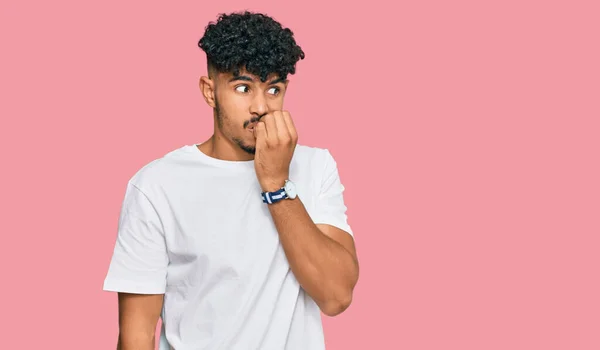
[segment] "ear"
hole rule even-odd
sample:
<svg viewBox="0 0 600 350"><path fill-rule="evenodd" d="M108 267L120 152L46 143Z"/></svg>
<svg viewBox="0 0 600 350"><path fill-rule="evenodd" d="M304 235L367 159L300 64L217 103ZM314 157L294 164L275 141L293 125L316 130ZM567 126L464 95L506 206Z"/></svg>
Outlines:
<svg viewBox="0 0 600 350"><path fill-rule="evenodd" d="M199 86L202 94L207 104L212 108L216 108L215 95L215 81L210 78L206 76L202 76L199 82Z"/></svg>

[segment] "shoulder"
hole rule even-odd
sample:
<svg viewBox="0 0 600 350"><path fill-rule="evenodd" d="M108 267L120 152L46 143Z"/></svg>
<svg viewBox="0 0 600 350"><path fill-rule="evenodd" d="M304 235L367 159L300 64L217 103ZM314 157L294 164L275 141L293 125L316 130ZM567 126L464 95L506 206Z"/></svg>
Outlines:
<svg viewBox="0 0 600 350"><path fill-rule="evenodd" d="M313 168L316 166L321 166L325 167L332 164L335 164L335 161L329 149L325 148L303 145L297 144L294 154L293 161L302 166L310 166Z"/></svg>
<svg viewBox="0 0 600 350"><path fill-rule="evenodd" d="M171 181L174 173L175 169L185 164L185 163L189 158L189 146L184 146L177 149L169 151L169 152L159 157L146 162L131 175L130 175L128 183L133 186L141 190L159 186L167 181Z"/></svg>
<svg viewBox="0 0 600 350"><path fill-rule="evenodd" d="M297 145L295 151L290 169L295 175L299 175L303 177L310 178L320 184L333 176L334 178L338 174L337 163L329 149L325 148L302 145Z"/></svg>

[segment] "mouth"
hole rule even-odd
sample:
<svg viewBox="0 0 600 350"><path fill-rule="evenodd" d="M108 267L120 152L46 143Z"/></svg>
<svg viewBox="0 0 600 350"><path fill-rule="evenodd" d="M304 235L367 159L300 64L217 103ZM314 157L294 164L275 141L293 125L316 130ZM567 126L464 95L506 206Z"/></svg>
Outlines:
<svg viewBox="0 0 600 350"><path fill-rule="evenodd" d="M253 131L255 127L260 120L262 118L254 117L244 122L244 127L248 129L249 131Z"/></svg>

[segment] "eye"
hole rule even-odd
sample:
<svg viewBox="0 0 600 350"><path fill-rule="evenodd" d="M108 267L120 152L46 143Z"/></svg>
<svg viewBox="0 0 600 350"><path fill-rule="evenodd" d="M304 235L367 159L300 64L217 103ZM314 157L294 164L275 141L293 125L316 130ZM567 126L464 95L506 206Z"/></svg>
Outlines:
<svg viewBox="0 0 600 350"><path fill-rule="evenodd" d="M274 87L273 87L268 90L271 94L276 95L278 94L280 90L278 89L280 88ZM272 92L270 91L275 90Z"/></svg>
<svg viewBox="0 0 600 350"><path fill-rule="evenodd" d="M239 92L245 93L249 91L249 87L246 85L240 85L236 87L236 90Z"/></svg>

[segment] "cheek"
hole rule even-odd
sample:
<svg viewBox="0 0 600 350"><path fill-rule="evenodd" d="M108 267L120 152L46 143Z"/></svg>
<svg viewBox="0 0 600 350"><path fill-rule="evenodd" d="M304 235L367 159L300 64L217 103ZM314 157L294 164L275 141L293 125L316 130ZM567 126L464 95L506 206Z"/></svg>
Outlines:
<svg viewBox="0 0 600 350"><path fill-rule="evenodd" d="M232 98L231 102L232 113L239 116L244 114L245 112L247 115L250 105L246 98L238 96L234 97L236 98Z"/></svg>
<svg viewBox="0 0 600 350"><path fill-rule="evenodd" d="M247 103L241 98L234 96L232 96L223 100L220 105L221 113L229 120L233 123L237 121L242 120L248 114L247 111L248 110Z"/></svg>
<svg viewBox="0 0 600 350"><path fill-rule="evenodd" d="M242 95L230 90L230 88L224 88L219 91L218 99L221 109L225 110L229 115L234 115L247 106L248 103L246 98Z"/></svg>
<svg viewBox="0 0 600 350"><path fill-rule="evenodd" d="M283 100L282 96L277 97L279 98L274 98L272 99L268 102L269 110L281 110L283 107Z"/></svg>
<svg viewBox="0 0 600 350"><path fill-rule="evenodd" d="M230 102L225 106L221 105L221 113L223 120L223 128L228 134L233 135L241 136L241 134L245 134L247 131L244 127L244 122L248 121L252 117L248 112L248 108L243 101L236 100L232 100L227 101Z"/></svg>

